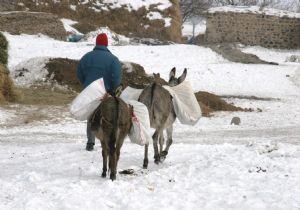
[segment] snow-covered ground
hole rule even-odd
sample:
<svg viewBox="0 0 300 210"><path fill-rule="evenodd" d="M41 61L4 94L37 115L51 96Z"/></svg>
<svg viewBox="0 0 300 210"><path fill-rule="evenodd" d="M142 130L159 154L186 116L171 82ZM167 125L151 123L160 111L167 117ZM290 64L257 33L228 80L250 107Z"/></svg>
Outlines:
<svg viewBox="0 0 300 210"><path fill-rule="evenodd" d="M85 123L72 119L68 112L68 105L61 107L48 107L36 110L52 117L40 122L22 123L19 118L20 113L25 114L31 110L35 111L35 107L20 105L14 105L0 108L0 209L143 209L265 209L300 210L300 63L285 62L287 55L300 55L300 51L281 51L256 47L247 47L242 49L253 53L266 60L279 62L280 66L262 65L248 65L229 62L208 48L187 45L145 46L111 46L111 51L123 61L135 62L144 66L147 73L160 72L165 79L171 68L176 66L179 72L188 67L188 79L192 84L195 91L203 90L222 95L247 96L257 96L271 100L257 100L230 98L225 100L241 107L254 108L254 112L215 113L212 118L201 118L198 124L193 127L182 125L176 122L174 128L174 143L165 162L156 166L151 159L148 170L141 169L143 158L143 147L131 144L127 138L122 148L118 170L131 168L135 170L134 175L118 175L115 182L100 177L102 166L101 147L97 141L95 152L85 152ZM53 40L46 37L25 35L15 36L6 34L10 44L9 51L9 67L12 73L22 65L38 65L26 61L30 59L50 57L63 57L78 59L94 47L86 42L70 43ZM229 125L233 116L241 117L241 126ZM35 71L34 76L43 76ZM151 148L149 157L154 156ZM256 111L259 107L263 112Z"/></svg>
<svg viewBox="0 0 300 210"><path fill-rule="evenodd" d="M298 12L293 12L285 10L280 10L272 8L265 7L261 8L260 6L234 6L228 5L230 6L226 6L216 7L209 9L210 14L211 13L222 12L226 12L245 13L266 14L267 15L283 17L298 18L300 18L300 13ZM294 7L298 7L296 10L299 8L299 4L295 4ZM293 10L291 7L290 9L293 11ZM293 4L292 1L291 4ZM291 5L292 7L294 6L292 5Z"/></svg>
<svg viewBox="0 0 300 210"><path fill-rule="evenodd" d="M193 36L196 36L200 34L205 34L206 28L206 21L205 19L201 19L199 20L192 20L195 22L189 21L185 22L182 26L182 34L183 36L187 36L189 38ZM193 35L193 30L194 30L194 34Z"/></svg>

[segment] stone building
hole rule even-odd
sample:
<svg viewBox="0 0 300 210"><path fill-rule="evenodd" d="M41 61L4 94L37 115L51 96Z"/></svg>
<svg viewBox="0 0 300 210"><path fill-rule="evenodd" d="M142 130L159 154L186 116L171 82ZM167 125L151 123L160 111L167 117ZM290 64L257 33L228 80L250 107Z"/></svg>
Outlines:
<svg viewBox="0 0 300 210"><path fill-rule="evenodd" d="M207 43L238 42L248 45L258 45L269 48L298 49L300 48L300 13L294 13L271 9L267 9L261 10L257 7L238 8L234 7L218 7L210 10L207 17L207 27L205 37Z"/></svg>

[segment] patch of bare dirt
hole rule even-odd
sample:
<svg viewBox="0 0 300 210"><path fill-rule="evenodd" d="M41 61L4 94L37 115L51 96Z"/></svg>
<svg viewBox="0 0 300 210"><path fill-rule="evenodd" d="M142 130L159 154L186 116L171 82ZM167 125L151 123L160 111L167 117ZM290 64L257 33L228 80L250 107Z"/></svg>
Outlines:
<svg viewBox="0 0 300 210"><path fill-rule="evenodd" d="M76 70L77 66L79 62L78 60L74 60L65 58L52 58L54 59L50 59L48 63L46 64L46 68L49 73L48 78L55 81L59 84L65 86L67 86L71 89L79 93L82 89L80 82L77 77Z"/></svg>
<svg viewBox="0 0 300 210"><path fill-rule="evenodd" d="M31 86L33 87L25 88L18 88L19 94L20 92L20 97L17 101L18 103L26 105L45 105L56 106L69 104L76 96L78 94L73 91L63 90L54 87L44 86Z"/></svg>
<svg viewBox="0 0 300 210"><path fill-rule="evenodd" d="M248 96L232 95L223 95L220 97L225 98L230 98L243 99L252 100L267 101L272 101L281 100L277 98L263 97L265 98L253 96Z"/></svg>
<svg viewBox="0 0 300 210"><path fill-rule="evenodd" d="M66 40L67 35L63 25L59 18L55 15L49 13L31 12L10 12L6 13L0 13L0 31L6 31L12 34L16 34L18 35L22 33L29 34L36 34L41 33L53 38L60 40Z"/></svg>
<svg viewBox="0 0 300 210"><path fill-rule="evenodd" d="M200 106L202 111L202 115L205 116L210 116L211 113L217 111L229 111L233 112L236 111L252 111L254 110L250 109L238 107L228 103L225 101L219 96L203 91L198 91L200 92L195 93L195 95Z"/></svg>
<svg viewBox="0 0 300 210"><path fill-rule="evenodd" d="M268 62L261 59L257 56L253 54L245 53L240 50L233 44L225 43L221 43L223 44L209 45L208 45L212 50L219 54L220 54L226 59L230 61L235 62L247 64L263 64L278 65L278 63L272 62Z"/></svg>
<svg viewBox="0 0 300 210"><path fill-rule="evenodd" d="M9 104L1 106L13 115L5 122L5 124L0 124L0 129L4 127L5 128L10 127L23 126L27 124L34 124L43 122L52 123L59 123L67 117L70 117L69 111L69 107L64 104L62 105L43 105L39 104L35 105L29 104Z"/></svg>

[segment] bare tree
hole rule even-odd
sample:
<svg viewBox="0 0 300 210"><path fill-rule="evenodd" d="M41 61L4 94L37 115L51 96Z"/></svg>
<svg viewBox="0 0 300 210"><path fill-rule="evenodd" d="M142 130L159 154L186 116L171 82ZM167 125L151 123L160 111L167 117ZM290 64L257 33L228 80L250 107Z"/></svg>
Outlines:
<svg viewBox="0 0 300 210"><path fill-rule="evenodd" d="M183 23L190 19L194 17L201 16L201 14L211 6L212 1L210 0L180 0L180 4L182 15L182 21Z"/></svg>

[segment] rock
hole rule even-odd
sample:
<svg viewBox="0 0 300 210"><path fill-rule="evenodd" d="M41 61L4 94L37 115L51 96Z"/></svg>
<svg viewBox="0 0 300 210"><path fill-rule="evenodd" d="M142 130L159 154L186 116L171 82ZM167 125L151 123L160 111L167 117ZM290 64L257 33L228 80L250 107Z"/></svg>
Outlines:
<svg viewBox="0 0 300 210"><path fill-rule="evenodd" d="M242 120L238 117L233 117L230 124L232 125L232 124L236 125L240 125L241 121Z"/></svg>

